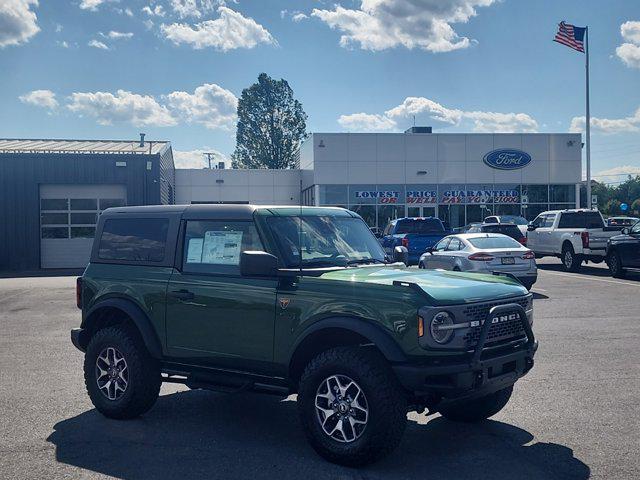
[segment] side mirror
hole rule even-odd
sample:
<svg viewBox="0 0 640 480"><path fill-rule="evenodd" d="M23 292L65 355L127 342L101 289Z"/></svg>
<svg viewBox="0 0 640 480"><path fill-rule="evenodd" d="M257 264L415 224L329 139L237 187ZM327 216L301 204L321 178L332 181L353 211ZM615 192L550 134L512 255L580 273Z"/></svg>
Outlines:
<svg viewBox="0 0 640 480"><path fill-rule="evenodd" d="M530 222L527 227L527 230L530 231L534 231L537 227L531 222Z"/></svg>
<svg viewBox="0 0 640 480"><path fill-rule="evenodd" d="M622 234L628 235L630 232L630 228L628 227L624 227L621 231Z"/></svg>
<svg viewBox="0 0 640 480"><path fill-rule="evenodd" d="M406 264L404 265L408 265L408 251L406 247L402 246L397 246L394 248L393 255L393 261L396 262L400 262Z"/></svg>
<svg viewBox="0 0 640 480"><path fill-rule="evenodd" d="M433 254L434 248L433 246L429 247L425 250L425 253Z"/></svg>
<svg viewBox="0 0 640 480"><path fill-rule="evenodd" d="M278 261L276 256L263 251L241 251L240 266L240 272L242 276L260 276L265 277L272 276L276 276L278 267Z"/></svg>

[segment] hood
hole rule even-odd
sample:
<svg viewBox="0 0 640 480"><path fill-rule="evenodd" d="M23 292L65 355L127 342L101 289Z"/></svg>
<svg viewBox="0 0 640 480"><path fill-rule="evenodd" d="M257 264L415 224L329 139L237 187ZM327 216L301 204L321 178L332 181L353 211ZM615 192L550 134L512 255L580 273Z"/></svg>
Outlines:
<svg viewBox="0 0 640 480"><path fill-rule="evenodd" d="M394 281L407 282L416 284L439 305L445 305L460 304L483 301L499 300L511 297L526 295L527 291L520 283L507 277L484 274L457 272L440 270L430 270L408 269L393 267L359 267L333 271L323 274L319 278L353 282L392 285Z"/></svg>

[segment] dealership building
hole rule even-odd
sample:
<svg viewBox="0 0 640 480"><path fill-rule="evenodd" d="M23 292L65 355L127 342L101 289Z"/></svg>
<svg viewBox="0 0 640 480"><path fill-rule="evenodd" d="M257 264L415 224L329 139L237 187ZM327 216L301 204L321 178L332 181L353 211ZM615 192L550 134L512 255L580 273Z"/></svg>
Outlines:
<svg viewBox="0 0 640 480"><path fill-rule="evenodd" d="M403 133L313 133L301 146L296 170L175 169L170 142L50 140L0 140L0 183L3 200L0 209L0 270L33 270L43 268L76 268L86 265L97 216L105 208L116 205L215 203L296 204L346 207L360 214L371 227L383 228L390 219L406 216L438 216L452 228L480 220L491 214L521 215L529 219L548 209L575 208L579 203L582 146L580 134L435 134L427 127L415 127Z"/></svg>

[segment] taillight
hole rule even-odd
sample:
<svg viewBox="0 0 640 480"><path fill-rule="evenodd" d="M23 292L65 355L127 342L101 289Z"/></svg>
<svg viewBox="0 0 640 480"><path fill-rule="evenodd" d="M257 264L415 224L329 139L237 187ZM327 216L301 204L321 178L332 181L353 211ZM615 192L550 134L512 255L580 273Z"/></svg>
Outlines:
<svg viewBox="0 0 640 480"><path fill-rule="evenodd" d="M407 237L403 237L401 242L403 247L404 247L408 249L409 247L409 239Z"/></svg>
<svg viewBox="0 0 640 480"><path fill-rule="evenodd" d="M490 261L494 259L494 256L491 255L486 253L481 252L470 255L468 258L469 260L478 261Z"/></svg>
<svg viewBox="0 0 640 480"><path fill-rule="evenodd" d="M76 304L79 309L82 309L82 277L77 277L76 282Z"/></svg>
<svg viewBox="0 0 640 480"><path fill-rule="evenodd" d="M581 231L581 236L582 244L583 248L589 248L589 232L585 231L583 231L582 233Z"/></svg>
<svg viewBox="0 0 640 480"><path fill-rule="evenodd" d="M535 256L534 252L530 251L525 252L522 257L524 259L530 260L535 258Z"/></svg>

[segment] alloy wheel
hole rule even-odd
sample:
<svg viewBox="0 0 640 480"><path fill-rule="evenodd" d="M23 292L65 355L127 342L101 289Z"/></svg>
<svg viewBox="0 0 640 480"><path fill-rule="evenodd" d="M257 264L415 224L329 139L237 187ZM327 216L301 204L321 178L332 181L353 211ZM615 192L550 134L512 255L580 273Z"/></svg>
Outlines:
<svg viewBox="0 0 640 480"><path fill-rule="evenodd" d="M321 382L316 394L315 403L317 418L325 434L338 442L350 443L356 440L364 433L369 417L369 407L364 393L358 384L346 375L333 375Z"/></svg>
<svg viewBox="0 0 640 480"><path fill-rule="evenodd" d="M96 382L101 393L111 401L120 399L127 389L129 378L129 374L126 361L123 354L114 347L107 347L100 353L96 359L95 372Z"/></svg>

